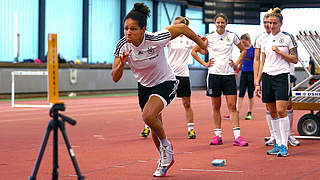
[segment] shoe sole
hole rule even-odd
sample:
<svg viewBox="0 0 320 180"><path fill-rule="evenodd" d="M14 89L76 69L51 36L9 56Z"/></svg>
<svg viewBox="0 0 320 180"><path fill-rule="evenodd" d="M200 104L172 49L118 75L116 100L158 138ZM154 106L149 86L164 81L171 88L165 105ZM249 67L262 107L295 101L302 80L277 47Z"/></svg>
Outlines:
<svg viewBox="0 0 320 180"><path fill-rule="evenodd" d="M276 144L273 144L265 143L265 146L274 146Z"/></svg>
<svg viewBox="0 0 320 180"><path fill-rule="evenodd" d="M195 135L194 137L190 137L189 135L188 139L196 139Z"/></svg>
<svg viewBox="0 0 320 180"><path fill-rule="evenodd" d="M141 135L141 137L147 138L149 136L147 135Z"/></svg>
<svg viewBox="0 0 320 180"><path fill-rule="evenodd" d="M214 144L210 142L210 145L222 145L223 143Z"/></svg>
<svg viewBox="0 0 320 180"><path fill-rule="evenodd" d="M277 155L279 153L268 153L268 152L265 154L270 155Z"/></svg>
<svg viewBox="0 0 320 180"><path fill-rule="evenodd" d="M233 146L242 146L240 147L244 146L248 146L248 144L245 145L233 144Z"/></svg>
<svg viewBox="0 0 320 180"><path fill-rule="evenodd" d="M292 146L300 146L300 143L298 144L291 143L289 140L289 144Z"/></svg>
<svg viewBox="0 0 320 180"><path fill-rule="evenodd" d="M277 153L277 157L287 157L289 154L284 155L278 154Z"/></svg>

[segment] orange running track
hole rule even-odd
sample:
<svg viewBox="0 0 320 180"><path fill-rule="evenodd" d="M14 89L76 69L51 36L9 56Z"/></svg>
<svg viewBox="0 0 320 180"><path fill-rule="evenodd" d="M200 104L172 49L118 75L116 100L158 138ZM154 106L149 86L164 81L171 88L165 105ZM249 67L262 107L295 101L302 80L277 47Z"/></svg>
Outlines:
<svg viewBox="0 0 320 180"><path fill-rule="evenodd" d="M175 158L176 162L168 172L166 179L193 180L220 179L267 180L282 179L280 180L320 179L320 143L316 140L300 140L302 146L296 147L289 146L290 157L280 158L273 156L267 156L265 152L271 148L264 145L264 137L269 135L265 115L265 108L260 99L256 99L252 120L243 120L246 113L247 101L245 97L243 109L240 113L241 134L249 143L249 147L233 147L233 135L230 120L222 120L223 137L224 145L210 146L209 142L213 135L213 129L212 110L210 98L205 96L205 91L193 91L192 100L197 138L193 140L187 139L187 134L184 110L181 104L181 100L175 100L163 111L163 119L165 130L169 139L174 144ZM67 132L82 174L87 180L161 179L151 177L157 165L158 155L150 137L144 139L139 135L144 126L136 94L129 96L94 97L62 99L66 106L66 111L61 113L77 120L77 126L66 125ZM27 179L32 173L49 119L48 109L38 108L10 108L10 102L0 102L0 180L14 180ZM59 179L76 179L73 166L69 157L60 132L59 133ZM52 132L39 169L37 180L51 179L52 167ZM224 167L214 167L209 163L215 159L225 159L227 163ZM296 126L299 117L309 112L305 111L295 111L294 129L297 136ZM223 115L228 114L224 98L221 113ZM28 103L40 103L36 101L28 101Z"/></svg>

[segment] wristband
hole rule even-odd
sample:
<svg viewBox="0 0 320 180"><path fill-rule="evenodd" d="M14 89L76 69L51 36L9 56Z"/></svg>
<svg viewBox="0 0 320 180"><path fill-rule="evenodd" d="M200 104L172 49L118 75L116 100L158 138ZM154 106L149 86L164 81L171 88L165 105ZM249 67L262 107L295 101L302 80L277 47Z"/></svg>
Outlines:
<svg viewBox="0 0 320 180"><path fill-rule="evenodd" d="M238 74L240 70L239 66L236 70L236 74Z"/></svg>
<svg viewBox="0 0 320 180"><path fill-rule="evenodd" d="M255 86L260 86L260 84L258 83L256 83Z"/></svg>

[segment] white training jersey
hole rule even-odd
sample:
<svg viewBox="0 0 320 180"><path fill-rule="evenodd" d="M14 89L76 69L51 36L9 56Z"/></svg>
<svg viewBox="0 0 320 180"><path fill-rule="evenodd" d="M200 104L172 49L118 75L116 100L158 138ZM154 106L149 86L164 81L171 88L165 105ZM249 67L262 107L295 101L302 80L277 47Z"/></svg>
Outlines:
<svg viewBox="0 0 320 180"><path fill-rule="evenodd" d="M261 49L261 45L265 37L268 36L268 33L264 32L259 35L257 37L254 44L254 48Z"/></svg>
<svg viewBox="0 0 320 180"><path fill-rule="evenodd" d="M164 50L164 46L170 41L171 35L169 31L165 29L161 31L153 33L149 32L145 32L144 38L141 44L137 47L132 44L126 41L125 37L119 40L114 50L114 55L117 57L123 54L123 52L127 53L131 50L133 51L130 53L128 63L131 69L136 80L144 86L148 87L152 87L161 83L165 81L172 80L176 79L169 65L165 56Z"/></svg>
<svg viewBox="0 0 320 180"><path fill-rule="evenodd" d="M191 54L192 48L194 47L195 43L191 40L185 36L179 36L169 42L167 46L168 48L168 58L169 64L173 71L176 77L177 76L189 77L189 73L188 62L193 58Z"/></svg>
<svg viewBox="0 0 320 180"><path fill-rule="evenodd" d="M215 31L214 31L210 33L205 35L205 36L208 40L208 45L209 59L213 58L214 62L212 66L209 67L208 72L209 74L226 75L231 75L235 74L233 67L229 64L232 57L233 44L237 45L241 42L240 41L239 37L234 33L229 31L225 31L222 35L219 34Z"/></svg>
<svg viewBox="0 0 320 180"><path fill-rule="evenodd" d="M264 72L270 75L277 75L283 73L289 73L290 71L290 63L285 60L282 56L272 50L272 46L276 45L277 47L278 45L278 49L288 54L290 53L289 50L298 46L292 34L280 31L279 33L275 35L269 34L264 40L262 44L261 51L266 54L266 57L263 69L263 73Z"/></svg>
<svg viewBox="0 0 320 180"><path fill-rule="evenodd" d="M295 75L295 70L294 63L290 63L290 75L294 75L293 76Z"/></svg>

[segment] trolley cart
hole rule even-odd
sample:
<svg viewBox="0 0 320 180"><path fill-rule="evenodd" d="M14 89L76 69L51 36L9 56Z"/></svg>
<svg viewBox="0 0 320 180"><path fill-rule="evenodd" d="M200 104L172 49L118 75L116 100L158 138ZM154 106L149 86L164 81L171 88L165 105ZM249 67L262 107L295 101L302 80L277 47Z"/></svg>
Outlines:
<svg viewBox="0 0 320 180"><path fill-rule="evenodd" d="M310 113L304 115L299 119L297 127L300 136L294 136L297 138L320 139L320 81L316 82L305 90L303 91L294 91L300 88L303 83L307 82L312 78L316 79L320 79L320 75L312 75L303 63L302 63L300 57L299 59L308 75L308 77L301 82L296 85L292 90L292 104L294 110L310 110ZM320 69L320 35L318 31L300 31L296 37L300 41L307 51L315 65ZM315 111L319 111L316 114Z"/></svg>

